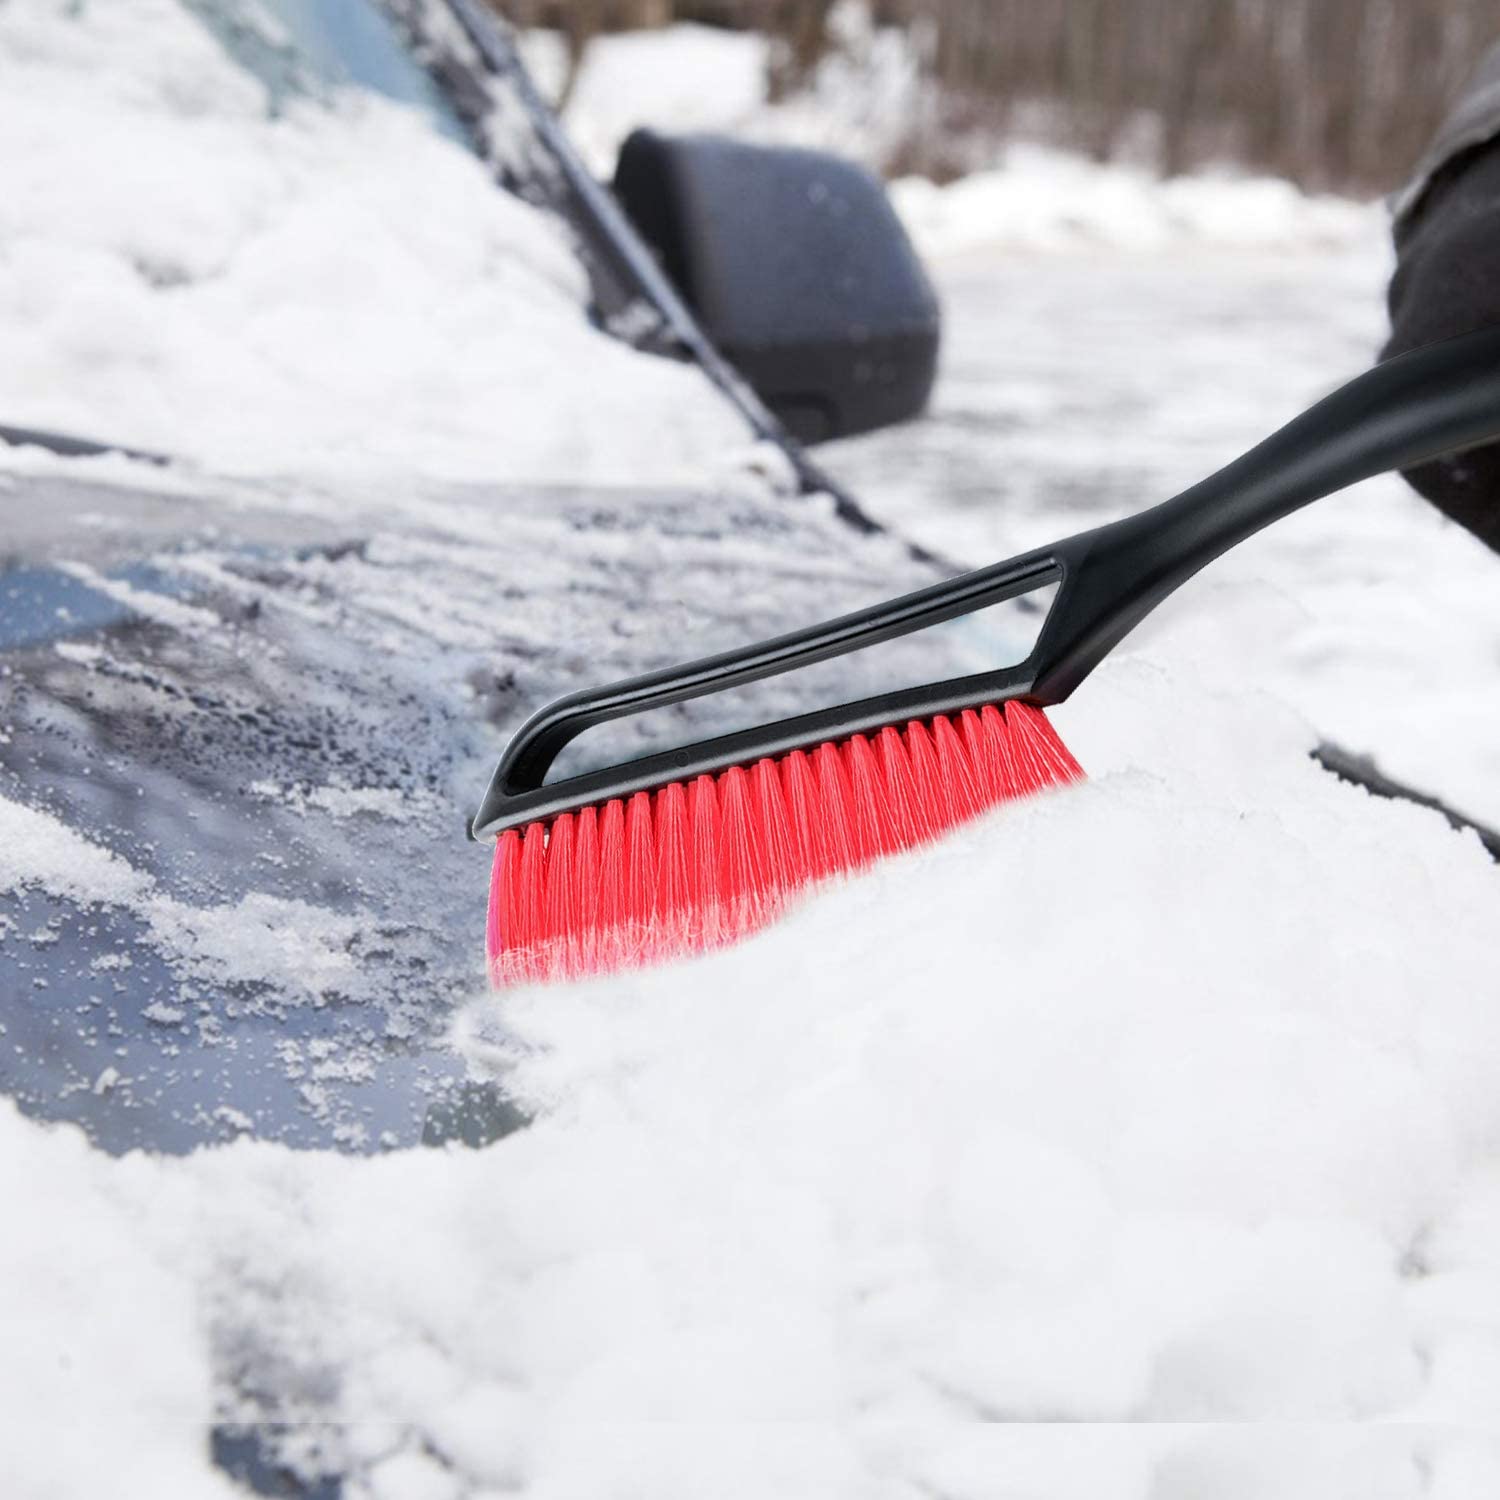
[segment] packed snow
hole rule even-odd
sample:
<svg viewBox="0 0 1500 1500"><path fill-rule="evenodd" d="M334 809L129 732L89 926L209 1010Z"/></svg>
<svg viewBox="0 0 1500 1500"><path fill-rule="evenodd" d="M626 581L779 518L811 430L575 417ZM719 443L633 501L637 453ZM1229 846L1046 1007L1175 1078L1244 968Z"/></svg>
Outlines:
<svg viewBox="0 0 1500 1500"><path fill-rule="evenodd" d="M1376 801L1319 771L1306 751L1331 732L1493 819L1500 752L1494 559L1391 483L1316 508L1198 584L1054 717L1092 777L820 895L743 948L659 972L546 991L485 994L476 905L473 991L452 1036L476 1078L499 1079L537 1118L496 1145L353 1158L244 1140L179 1158L101 1155L75 1129L40 1126L0 1103L0 1379L8 1493L31 1496L242 1494L210 1463L209 1424L272 1423L284 1461L307 1478L338 1473L348 1500L484 1497L1034 1497L1038 1500L1478 1500L1500 1491L1500 997L1495 938L1500 873L1476 840L1414 805ZM647 480L714 462L734 429L687 372L641 359L587 330L575 271L548 223L492 191L477 163L397 107L354 97L267 120L263 101L169 0L9 0L0 10L1 137L0 242L0 417L161 445L232 472ZM1377 214L1248 183L1166 184L1022 152L993 179L901 194L951 309L948 360L932 420L831 454L882 515L976 562L1145 503L1209 469L1370 357L1379 335ZM87 831L0 801L0 885L131 908L211 986L260 963L293 987L352 957L329 913L187 904ZM388 590L389 631L478 652L505 553L467 547L451 593ZM346 591L307 613L364 622L349 598L432 552L436 504L383 502L388 553L318 581ZM380 789L261 781L252 796L350 823L390 812ZM128 465L68 465L0 451L9 508L38 467L140 479ZM656 67L701 36L631 42ZM568 414L583 369L591 382L587 433Z"/></svg>

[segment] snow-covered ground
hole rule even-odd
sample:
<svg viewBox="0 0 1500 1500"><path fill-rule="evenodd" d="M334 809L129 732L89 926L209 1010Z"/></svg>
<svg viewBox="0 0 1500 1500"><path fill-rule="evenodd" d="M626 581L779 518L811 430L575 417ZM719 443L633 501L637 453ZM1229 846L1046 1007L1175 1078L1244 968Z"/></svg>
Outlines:
<svg viewBox="0 0 1500 1500"><path fill-rule="evenodd" d="M30 1496L231 1494L207 1458L209 1421L284 1420L288 1457L347 1473L350 1500L470 1497L1055 1497L1059 1500L1478 1500L1500 1490L1500 875L1476 842L1415 807L1370 801L1307 760L1328 733L1494 818L1500 769L1498 562L1390 482L1314 507L1204 577L1055 717L1094 778L825 894L743 949L658 974L496 998L483 994L476 903L473 993L453 1030L456 1048L539 1116L499 1145L354 1159L245 1141L178 1159L101 1156L76 1131L0 1115L0 1393L7 1493ZM546 225L488 192L475 165L397 110L366 102L270 123L168 0L10 0L0 15L0 417L154 442L237 472L314 471L640 480L710 462L726 439L698 386L585 330L572 273ZM933 419L830 452L877 511L951 553L982 561L1161 497L1212 468L1368 359L1380 335L1378 216L1237 182L1168 186L1025 155L987 181L945 190L957 230L927 230L951 332ZM465 549L450 593L390 602L404 635L469 642L506 575L503 546ZM7 806L0 885L79 882L97 844L64 852ZM454 524L420 501L386 501L387 535ZM597 400L587 434L565 415L582 369ZM1023 235L1006 205L1038 203ZM0 453L14 481L36 460Z"/></svg>

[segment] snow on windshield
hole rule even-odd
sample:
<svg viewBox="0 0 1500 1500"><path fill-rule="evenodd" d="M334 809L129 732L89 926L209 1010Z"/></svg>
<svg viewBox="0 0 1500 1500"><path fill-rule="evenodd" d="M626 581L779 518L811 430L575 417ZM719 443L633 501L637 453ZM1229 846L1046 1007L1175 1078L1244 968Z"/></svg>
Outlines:
<svg viewBox="0 0 1500 1500"><path fill-rule="evenodd" d="M1484 1154L1499 1129L1500 1013L1493 974L1494 866L1419 808L1372 803L1308 763L1300 721L1258 696L1224 691L1189 640L1109 675L1063 721L1096 773L1090 786L1005 810L938 849L890 863L738 951L654 975L475 1002L456 1034L472 1063L540 1112L531 1128L484 1152L406 1152L364 1162L245 1143L178 1161L92 1157L81 1139L0 1116L0 1184L28 1210L9 1221L0 1299L9 1348L80 1348L79 1363L4 1358L0 1388L19 1433L63 1409L89 1425L88 1445L20 1444L11 1471L87 1495L132 1478L142 1494L212 1494L199 1452L206 1419L288 1422L276 1450L303 1472L355 1475L358 1495L727 1496L994 1495L995 1473L1030 1475L1026 1495L1144 1500L1227 1493L1266 1500L1293 1494L1478 1500L1500 1476L1500 1448L1464 1423L1488 1422L1500 1185ZM67 1281L53 1267L65 1233Z"/></svg>
<svg viewBox="0 0 1500 1500"><path fill-rule="evenodd" d="M683 478L747 439L743 426L693 368L641 357L588 326L586 281L559 227L494 187L487 168L415 111L348 89L328 105L291 101L272 119L263 85L233 64L209 31L174 0L119 0L79 7L56 0L10 0L0 15L0 421L92 436L198 459L220 471L424 475L455 479L645 481Z"/></svg>

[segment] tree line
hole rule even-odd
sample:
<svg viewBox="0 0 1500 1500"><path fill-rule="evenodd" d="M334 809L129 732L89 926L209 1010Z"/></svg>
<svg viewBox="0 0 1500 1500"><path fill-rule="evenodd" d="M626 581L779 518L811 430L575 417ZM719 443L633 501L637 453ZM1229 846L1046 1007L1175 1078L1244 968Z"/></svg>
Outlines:
<svg viewBox="0 0 1500 1500"><path fill-rule="evenodd" d="M1395 187L1418 158L1483 51L1500 40L1500 5L1494 0L873 0L878 21L908 28L934 90L936 107L921 112L901 165L942 175L954 141L968 132L1025 128L1102 158L1144 149L1168 173L1223 159L1283 175L1311 189L1378 191ZM599 31L685 20L763 30L775 39L776 83L785 88L812 69L830 44L834 0L497 0L502 10L520 23L556 25L580 52Z"/></svg>

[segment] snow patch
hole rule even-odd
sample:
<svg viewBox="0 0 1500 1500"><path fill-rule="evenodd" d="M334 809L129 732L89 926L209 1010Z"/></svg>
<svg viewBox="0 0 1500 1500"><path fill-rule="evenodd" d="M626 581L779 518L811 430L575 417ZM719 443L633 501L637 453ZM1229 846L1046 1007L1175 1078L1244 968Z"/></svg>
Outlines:
<svg viewBox="0 0 1500 1500"><path fill-rule="evenodd" d="M313 1003L360 988L360 965L356 950L363 927L361 919L256 891L225 905L200 907L172 898L122 857L80 836L52 815L0 797L0 892L35 887L87 908L108 904L135 912L186 974L224 984L265 984ZM127 955L100 955L91 966L99 973L128 966Z"/></svg>
<svg viewBox="0 0 1500 1500"><path fill-rule="evenodd" d="M0 891L11 891L30 884L87 906L101 903L128 907L151 894L153 882L120 857L82 837L53 816L0 797Z"/></svg>
<svg viewBox="0 0 1500 1500"><path fill-rule="evenodd" d="M405 821L430 814L439 803L435 796L417 789L398 787L353 787L341 784L329 784L310 787L283 787L274 782L262 780L251 783L249 791L258 798L283 804L300 813L312 808L340 819L368 816L387 821Z"/></svg>
<svg viewBox="0 0 1500 1500"><path fill-rule="evenodd" d="M61 560L56 564L58 571L73 577L94 591L120 604L140 616L189 635L213 634L223 623L212 611L191 605L158 592L137 587L124 580L109 577L83 562ZM85 666L104 659L104 652L95 649L91 656L81 652L69 652L59 647L60 654Z"/></svg>
<svg viewBox="0 0 1500 1500"><path fill-rule="evenodd" d="M1164 179L1137 168L1096 162L1052 149L1018 144L1008 147L1000 164L941 186L915 177L893 184L893 201L922 253L936 257L980 249L1085 250L1107 247L1145 253L1177 245L1243 249L1308 251L1368 243L1383 220L1382 208L1330 196L1309 196L1287 182L1226 172Z"/></svg>

